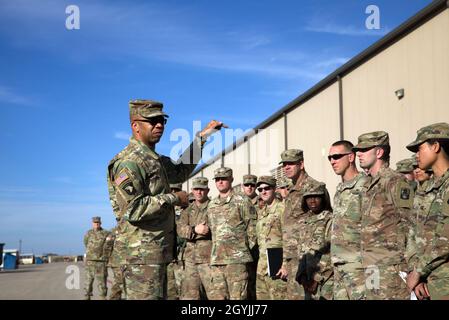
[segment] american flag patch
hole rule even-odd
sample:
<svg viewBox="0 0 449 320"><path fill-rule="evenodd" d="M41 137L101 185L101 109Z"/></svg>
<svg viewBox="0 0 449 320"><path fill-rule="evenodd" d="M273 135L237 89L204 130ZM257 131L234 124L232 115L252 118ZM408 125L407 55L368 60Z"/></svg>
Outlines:
<svg viewBox="0 0 449 320"><path fill-rule="evenodd" d="M126 172L122 172L118 175L119 176L115 178L115 184L118 186L119 185L126 180L130 178L129 177L127 173Z"/></svg>

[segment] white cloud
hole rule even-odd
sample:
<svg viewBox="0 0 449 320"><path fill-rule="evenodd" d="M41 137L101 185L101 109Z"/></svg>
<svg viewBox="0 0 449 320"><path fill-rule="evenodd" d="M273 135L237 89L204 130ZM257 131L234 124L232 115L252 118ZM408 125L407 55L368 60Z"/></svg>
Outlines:
<svg viewBox="0 0 449 320"><path fill-rule="evenodd" d="M114 138L122 140L124 140L128 141L130 139L131 135L130 133L124 132L115 132L114 134Z"/></svg>
<svg viewBox="0 0 449 320"><path fill-rule="evenodd" d="M378 30L376 29L371 30L364 28L357 28L353 26L344 26L338 25L331 23L324 23L322 24L311 24L306 27L305 30L308 31L320 33L326 33L347 36L377 36L375 37L383 36L390 32L389 28L387 27Z"/></svg>
<svg viewBox="0 0 449 320"><path fill-rule="evenodd" d="M30 100L29 99L25 97L15 93L11 88L4 86L0 86L0 102L3 102L11 104L20 105L30 106L32 104Z"/></svg>

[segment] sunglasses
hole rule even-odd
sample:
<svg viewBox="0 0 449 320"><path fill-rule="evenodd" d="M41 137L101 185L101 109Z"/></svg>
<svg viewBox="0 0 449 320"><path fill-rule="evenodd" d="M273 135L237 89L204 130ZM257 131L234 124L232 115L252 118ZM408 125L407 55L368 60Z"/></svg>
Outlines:
<svg viewBox="0 0 449 320"><path fill-rule="evenodd" d="M266 187L261 188L263 187L261 187L257 189L258 191L259 192L272 190L272 187L268 186Z"/></svg>
<svg viewBox="0 0 449 320"><path fill-rule="evenodd" d="M336 154L330 155L329 154L328 159L330 162L333 158L333 160L338 160L347 155L352 154L350 153L347 153L343 154Z"/></svg>
<svg viewBox="0 0 449 320"><path fill-rule="evenodd" d="M157 117L153 117L148 119L142 120L134 120L140 122L145 122L151 124L153 126L154 126L160 123L160 124L165 125L167 123L167 119L161 116Z"/></svg>
<svg viewBox="0 0 449 320"><path fill-rule="evenodd" d="M245 187L251 187L249 186L254 187L256 186L253 184L244 184Z"/></svg>
<svg viewBox="0 0 449 320"><path fill-rule="evenodd" d="M214 181L226 181L229 179L225 177L218 177L214 179L216 180Z"/></svg>

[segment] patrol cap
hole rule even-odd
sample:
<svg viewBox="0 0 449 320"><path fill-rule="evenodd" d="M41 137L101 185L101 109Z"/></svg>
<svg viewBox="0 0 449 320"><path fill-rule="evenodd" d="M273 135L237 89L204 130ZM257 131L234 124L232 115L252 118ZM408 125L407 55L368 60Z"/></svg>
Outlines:
<svg viewBox="0 0 449 320"><path fill-rule="evenodd" d="M408 158L410 159L405 159L400 161L396 163L396 171L400 173L409 173L413 171L414 169L414 164L416 160L413 158Z"/></svg>
<svg viewBox="0 0 449 320"><path fill-rule="evenodd" d="M231 168L226 167L222 167L217 169L214 171L214 179L218 178L222 178L233 177L233 172Z"/></svg>
<svg viewBox="0 0 449 320"><path fill-rule="evenodd" d="M417 152L420 145L430 139L449 139L449 123L438 123L429 125L422 128L417 131L417 138L412 142L405 147L412 152Z"/></svg>
<svg viewBox="0 0 449 320"><path fill-rule="evenodd" d="M278 163L281 164L285 162L292 162L303 161L304 159L303 155L303 151L299 149L290 149L283 151L281 154L281 161Z"/></svg>
<svg viewBox="0 0 449 320"><path fill-rule="evenodd" d="M285 177L283 177L277 180L278 185L277 183L277 186L279 188L287 188L291 186L292 184L291 180Z"/></svg>
<svg viewBox="0 0 449 320"><path fill-rule="evenodd" d="M323 196L325 195L325 191L326 185L323 183L318 183L320 184L313 185L309 190L304 193L304 197L311 196Z"/></svg>
<svg viewBox="0 0 449 320"><path fill-rule="evenodd" d="M174 184L170 184L170 188L173 189L183 190L182 189L182 183L176 183Z"/></svg>
<svg viewBox="0 0 449 320"><path fill-rule="evenodd" d="M258 186L262 184L266 184L274 188L276 187L276 179L274 177L270 176L260 176L257 181L257 183L256 185Z"/></svg>
<svg viewBox="0 0 449 320"><path fill-rule="evenodd" d="M93 217L92 218L92 222L96 223L95 222L101 223L101 217L97 216Z"/></svg>
<svg viewBox="0 0 449 320"><path fill-rule="evenodd" d="M203 189L208 189L208 179L205 177L197 177L192 180L192 188Z"/></svg>
<svg viewBox="0 0 449 320"><path fill-rule="evenodd" d="M385 146L389 146L389 136L387 132L383 131L374 131L376 132L372 132L360 135L358 138L358 144L351 149L355 152L361 150L361 149L365 149L373 147Z"/></svg>
<svg viewBox="0 0 449 320"><path fill-rule="evenodd" d="M138 99L129 101L129 107L130 117L138 115L144 118L150 118L160 116L167 117L169 116L162 111L163 107L162 103L157 101L141 99Z"/></svg>
<svg viewBox="0 0 449 320"><path fill-rule="evenodd" d="M257 181L257 176L249 174L248 175L244 175L243 178L243 184L252 184L256 185Z"/></svg>

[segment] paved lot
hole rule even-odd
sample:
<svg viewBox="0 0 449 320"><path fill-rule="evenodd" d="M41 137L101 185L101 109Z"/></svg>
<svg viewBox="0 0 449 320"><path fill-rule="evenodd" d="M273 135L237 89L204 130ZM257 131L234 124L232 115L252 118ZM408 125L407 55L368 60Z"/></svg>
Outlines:
<svg viewBox="0 0 449 320"><path fill-rule="evenodd" d="M84 295L83 289L84 285L84 268L82 262L74 263L62 263L57 263L37 265L20 265L18 270L4 270L0 271L0 299L9 300L15 300L19 299L32 300L38 299L49 300L79 300L83 299ZM94 282L94 299L98 299L98 291ZM112 274L110 271L108 279L108 289L111 286Z"/></svg>

